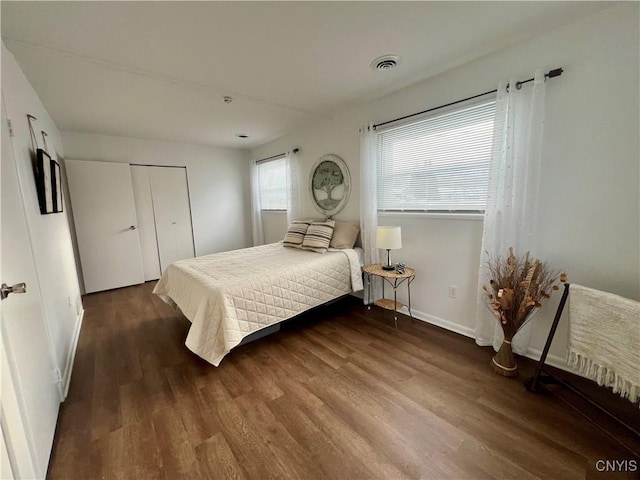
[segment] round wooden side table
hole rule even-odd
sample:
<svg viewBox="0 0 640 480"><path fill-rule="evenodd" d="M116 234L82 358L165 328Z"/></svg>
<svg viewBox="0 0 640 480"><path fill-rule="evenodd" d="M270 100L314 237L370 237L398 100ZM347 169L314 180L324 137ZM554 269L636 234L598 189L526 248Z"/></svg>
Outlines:
<svg viewBox="0 0 640 480"><path fill-rule="evenodd" d="M407 307L412 323L414 320L411 310L411 297L410 286L414 279L416 274L415 269L406 267L404 273L400 274L393 270L384 270L381 264L371 264L363 267L363 271L367 278L368 287L367 292L367 300L368 308L371 309L371 276L382 278L382 298L375 301L374 304L382 308L389 310L393 310L396 333L398 335L397 318L397 310L405 306L401 303L397 302L397 290L400 285L406 282L408 295L408 303ZM385 298L384 289L385 283L389 284L393 290L393 300Z"/></svg>

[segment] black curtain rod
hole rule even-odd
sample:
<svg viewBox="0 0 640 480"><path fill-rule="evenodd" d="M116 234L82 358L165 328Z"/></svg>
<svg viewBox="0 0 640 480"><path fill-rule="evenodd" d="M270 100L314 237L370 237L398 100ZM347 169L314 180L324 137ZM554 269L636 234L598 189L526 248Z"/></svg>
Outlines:
<svg viewBox="0 0 640 480"><path fill-rule="evenodd" d="M265 158L261 159L256 161L256 164L258 164L271 160L286 156L286 153L281 153Z"/></svg>
<svg viewBox="0 0 640 480"><path fill-rule="evenodd" d="M419 112L394 119L373 125L374 130L378 127L427 113L440 109L461 103L477 98L497 92L497 88L493 90L489 91L459 100L435 107ZM564 69L560 68L556 68L545 74L545 78L553 78L562 75ZM523 84L528 83L534 80L534 77L526 80L516 82L516 89L520 89ZM507 89L510 87L507 84Z"/></svg>
<svg viewBox="0 0 640 480"><path fill-rule="evenodd" d="M129 165L134 166L149 167L170 168L182 168L186 169L187 167L186 166L172 165L151 164L144 164L132 163Z"/></svg>

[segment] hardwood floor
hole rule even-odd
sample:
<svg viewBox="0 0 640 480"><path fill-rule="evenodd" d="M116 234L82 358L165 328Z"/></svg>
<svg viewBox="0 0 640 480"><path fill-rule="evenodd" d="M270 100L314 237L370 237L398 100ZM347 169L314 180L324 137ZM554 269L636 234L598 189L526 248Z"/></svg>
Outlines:
<svg viewBox="0 0 640 480"><path fill-rule="evenodd" d="M638 471L625 474L599 473L595 467L597 459L634 459L626 451L551 395L527 393L522 382L527 372L514 381L490 372L491 350L479 348L471 340L418 321L413 326L404 315L399 322L400 334L396 337L391 316L377 308L368 311L352 297L308 313L284 325L282 331L236 349L215 368L190 352L183 344L190 322L151 293L152 283L86 296L85 313L69 394L61 409L48 477L54 479L171 479L190 478L392 479L413 478L438 479L521 479L636 478ZM524 369L531 371L531 363L521 359Z"/></svg>

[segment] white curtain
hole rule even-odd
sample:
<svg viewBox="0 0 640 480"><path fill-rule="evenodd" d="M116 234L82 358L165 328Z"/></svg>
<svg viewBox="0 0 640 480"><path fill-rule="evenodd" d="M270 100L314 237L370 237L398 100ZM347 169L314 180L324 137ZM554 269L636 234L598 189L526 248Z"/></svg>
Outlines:
<svg viewBox="0 0 640 480"><path fill-rule="evenodd" d="M260 195L260 187L259 170L257 162L254 159L251 163L250 173L251 191L251 210L252 232L253 246L264 245L264 236L261 210Z"/></svg>
<svg viewBox="0 0 640 480"><path fill-rule="evenodd" d="M538 213L541 153L543 136L544 116L545 81L543 72L537 70L533 83L523 84L520 89L516 88L517 80L511 79L508 84L501 81L498 87L492 158L489 175L488 196L484 220L476 319L476 343L480 345L493 345L496 350L502 342L503 334L496 318L488 309L482 296L482 286L489 281L486 269L487 257L507 256L509 247L513 247L516 254L521 255L529 251L536 257L536 232ZM515 352L525 354L529 348L530 324L520 330L513 340L512 347Z"/></svg>
<svg viewBox="0 0 640 480"><path fill-rule="evenodd" d="M293 149L288 152L286 159L287 165L286 169L287 181L287 227L295 220L300 220L299 216L300 212L299 178L298 157L297 153Z"/></svg>
<svg viewBox="0 0 640 480"><path fill-rule="evenodd" d="M376 247L376 231L378 224L377 191L377 159L376 134L371 123L360 128L360 221L362 245L364 252L364 265L379 263L379 251ZM368 287L365 283L365 301L377 299L378 289L374 281L371 291L373 298L367 299Z"/></svg>
<svg viewBox="0 0 640 480"><path fill-rule="evenodd" d="M376 137L372 124L363 126L360 130L360 218L362 245L364 251L364 259L365 265L379 263L379 252L376 246L376 231L378 223L377 200L377 160Z"/></svg>

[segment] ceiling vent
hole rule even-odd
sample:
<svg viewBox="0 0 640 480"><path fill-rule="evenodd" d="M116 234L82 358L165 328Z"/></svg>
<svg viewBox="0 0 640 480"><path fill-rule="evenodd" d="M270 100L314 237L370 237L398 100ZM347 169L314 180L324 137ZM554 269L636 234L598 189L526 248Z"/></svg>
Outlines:
<svg viewBox="0 0 640 480"><path fill-rule="evenodd" d="M370 65L373 70L387 71L394 68L399 64L401 60L400 56L396 55L384 55L373 60Z"/></svg>

